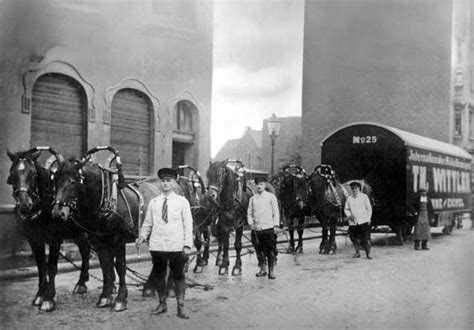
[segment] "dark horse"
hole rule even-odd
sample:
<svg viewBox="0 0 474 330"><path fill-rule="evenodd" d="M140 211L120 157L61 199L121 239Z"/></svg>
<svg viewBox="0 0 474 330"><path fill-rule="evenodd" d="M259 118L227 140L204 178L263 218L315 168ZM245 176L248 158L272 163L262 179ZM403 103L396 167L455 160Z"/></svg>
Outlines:
<svg viewBox="0 0 474 330"><path fill-rule="evenodd" d="M57 273L61 244L64 239L73 239L78 246L82 259L81 273L73 292L80 294L87 292L86 283L89 279L89 269L90 247L86 236L66 222L52 219L50 206L53 200L53 193L50 169L41 166L37 160L43 150L49 150L55 157L59 157L55 151L48 147L36 147L27 151L14 153L8 152L7 153L12 162L7 183L13 186L13 196L16 202L16 210L18 226L27 238L37 265L39 276L39 288L31 305L39 306L40 310L48 312L54 310L56 306L55 297L55 277ZM49 256L47 259L45 251L47 243L49 247Z"/></svg>
<svg viewBox="0 0 474 330"><path fill-rule="evenodd" d="M215 264L219 266L219 275L228 275L229 259L229 240L231 231L235 229L235 239L234 246L236 253L236 260L232 271L232 275L242 275L242 269L241 253L242 247L242 240L244 225L247 224L247 209L251 193L247 187L242 163L237 161L233 162L227 160L218 162L211 163L207 171L208 187L208 192L215 200L218 204L218 219L215 228L215 235L218 241L218 253ZM231 168L229 163L234 163L235 168Z"/></svg>
<svg viewBox="0 0 474 330"><path fill-rule="evenodd" d="M97 304L99 308L111 307L115 311L122 311L126 309L128 292L125 279L126 271L126 243L135 241L145 212L149 202L152 198L159 194L160 190L157 179L149 179L125 185L118 156L115 157L117 165L117 172L112 172L97 164L90 162L90 155L99 150L108 150L118 155L114 148L108 147L97 147L89 151L82 160L61 160L54 176L54 184L56 192L53 211L53 216L64 221L72 219L76 226L88 233L93 247L97 251L103 276L103 289ZM112 298L115 277L114 265L119 278L119 290L114 302ZM111 175L118 174L118 187L114 188L114 180L110 180Z"/></svg>
<svg viewBox="0 0 474 330"><path fill-rule="evenodd" d="M195 169L187 165L183 165L178 168L178 172L188 168L191 172L189 177L180 175L177 180L177 183L180 188L180 193L187 199L190 204L193 219L194 243L197 251L196 262L194 269L195 273L202 273L202 267L208 265L210 242L210 226L214 222L217 215L217 204L211 195L207 194L206 188L199 172Z"/></svg>
<svg viewBox="0 0 474 330"><path fill-rule="evenodd" d="M308 204L308 186L306 172L301 166L295 165L287 165L281 169L279 174L276 178L276 184L283 215L289 232L290 239L287 253L303 253L303 236L305 216L309 216L311 214L311 210ZM296 228L298 235L298 244L295 250L295 246L294 231Z"/></svg>
<svg viewBox="0 0 474 330"><path fill-rule="evenodd" d="M322 241L320 245L319 253L322 254L336 253L337 246L335 240L337 223L344 218L344 209L347 193L339 181L335 172L330 165L321 164L317 166L309 178L310 190L310 205L314 212L322 227ZM328 236L329 229L329 238Z"/></svg>

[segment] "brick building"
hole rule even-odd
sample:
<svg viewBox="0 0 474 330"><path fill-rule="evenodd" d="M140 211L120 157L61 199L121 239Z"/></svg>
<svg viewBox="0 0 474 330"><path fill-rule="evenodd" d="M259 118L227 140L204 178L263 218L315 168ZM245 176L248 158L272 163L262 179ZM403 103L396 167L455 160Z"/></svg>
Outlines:
<svg viewBox="0 0 474 330"><path fill-rule="evenodd" d="M371 121L395 127L446 142L452 142L472 151L472 134L474 125L472 111L467 100L469 92L467 75L472 72L467 63L469 51L472 51L472 6L469 1L393 0L374 0L349 2L340 0L306 0L305 12L302 111L303 125L303 166L311 167L320 162L320 143L329 134L341 126L358 121ZM463 93L453 91L460 80L464 83ZM462 102L455 101L454 95L463 95ZM461 117L454 117L454 111L461 113ZM462 56L456 55L457 49L461 49ZM459 72L465 73L461 80ZM462 131L455 129L462 126Z"/></svg>
<svg viewBox="0 0 474 330"><path fill-rule="evenodd" d="M2 0L0 15L0 97L2 117L0 124L0 148L4 156L0 158L0 220L0 251L15 250L11 245L15 234L11 188L6 183L10 162L5 153L6 148L12 151L25 150L37 145L50 145L65 156L80 156L88 149L98 145L112 145L120 151L125 173L129 177L154 175L159 167L186 164L199 168L207 167L210 156L210 133L212 74L213 2L179 0L171 2L166 0L146 0L138 2L94 2L47 0Z"/></svg>

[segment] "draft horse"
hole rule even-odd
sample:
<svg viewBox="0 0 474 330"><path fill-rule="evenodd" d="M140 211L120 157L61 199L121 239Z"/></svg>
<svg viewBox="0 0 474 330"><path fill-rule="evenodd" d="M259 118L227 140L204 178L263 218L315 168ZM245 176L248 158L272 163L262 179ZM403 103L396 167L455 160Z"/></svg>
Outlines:
<svg viewBox="0 0 474 330"><path fill-rule="evenodd" d="M242 240L244 225L247 224L247 209L251 193L247 187L244 172L243 164L239 161L234 161L227 160L218 162L211 162L207 171L208 187L208 192L218 204L218 218L215 227L215 235L218 241L218 254L216 260L216 265L219 266L219 275L228 275L229 259L229 241L231 231L235 230L235 239L234 246L236 253L236 260L232 271L232 275L242 275L242 269L241 253L242 247Z"/></svg>
<svg viewBox="0 0 474 330"><path fill-rule="evenodd" d="M287 165L281 169L276 181L277 189L283 215L288 228L290 239L287 253L303 253L303 234L305 222L305 216L309 216L311 213L308 203L308 189L307 176L305 171L301 166L295 165ZM295 250L295 244L294 231L296 230L298 234L298 244Z"/></svg>
<svg viewBox="0 0 474 330"><path fill-rule="evenodd" d="M65 239L73 239L78 246L82 259L80 277L72 293L83 294L87 292L86 283L89 279L89 269L90 247L86 235L69 224L52 218L50 206L53 200L53 189L50 168L44 167L39 164L38 159L42 151L48 151L53 155L50 159L54 162L60 157L51 147L36 147L29 150L14 153L7 151L8 156L12 162L7 183L12 186L14 199L16 203L15 210L17 218L17 224L29 243L38 269L39 281L39 288L32 302L32 306L39 306L40 311L50 312L56 308L55 295L55 278L57 274L61 243ZM46 244L50 245L48 258L45 252Z"/></svg>
<svg viewBox="0 0 474 330"><path fill-rule="evenodd" d="M327 164L322 164L317 166L309 177L310 191L309 199L311 207L322 227L322 240L319 249L319 254L325 254L336 253L337 247L335 239L337 225L344 217L344 208L346 199L348 195L346 191L340 182L331 166Z"/></svg>
<svg viewBox="0 0 474 330"><path fill-rule="evenodd" d="M217 214L217 204L211 195L207 194L203 179L198 171L189 165L183 165L176 168L180 173L186 169L190 171L189 177L179 175L177 181L180 192L188 201L190 205L193 219L194 243L197 251L196 260L196 264L193 270L196 273L201 273L204 266L208 266L210 242L210 227L215 221Z"/></svg>
<svg viewBox="0 0 474 330"><path fill-rule="evenodd" d="M53 216L57 219L64 221L72 220L76 226L88 233L92 244L98 255L103 276L103 289L96 307L101 308L111 307L113 311L122 311L127 309L127 300L128 292L125 278L126 272L126 243L134 242L138 236L140 226L150 200L161 192L157 179L148 179L129 184L125 184L122 172L120 158L117 151L110 146L92 148L81 160L60 160L53 182L56 194L54 199ZM115 172L96 164L91 162L91 155L100 150L108 150L114 154L117 168ZM119 288L115 300L112 299L115 278L114 265L119 278ZM117 175L116 183L110 176ZM113 184L117 184L115 190Z"/></svg>

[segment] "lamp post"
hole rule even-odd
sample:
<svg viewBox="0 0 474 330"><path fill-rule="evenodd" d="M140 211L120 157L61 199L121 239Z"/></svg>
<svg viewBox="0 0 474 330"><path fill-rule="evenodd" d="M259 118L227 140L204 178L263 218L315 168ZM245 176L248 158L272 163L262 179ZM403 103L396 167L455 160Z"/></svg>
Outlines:
<svg viewBox="0 0 474 330"><path fill-rule="evenodd" d="M276 139L279 135L280 128L282 123L280 120L279 121L274 113L267 122L269 134L271 141L271 177L273 177L274 173L274 148Z"/></svg>

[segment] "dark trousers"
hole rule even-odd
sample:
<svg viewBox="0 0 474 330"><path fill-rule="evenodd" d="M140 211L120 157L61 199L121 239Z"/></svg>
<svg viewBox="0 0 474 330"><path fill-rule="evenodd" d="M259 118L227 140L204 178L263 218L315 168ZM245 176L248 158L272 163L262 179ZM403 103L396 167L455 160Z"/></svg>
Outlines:
<svg viewBox="0 0 474 330"><path fill-rule="evenodd" d="M169 264L170 270L170 275L176 283L179 281L184 281L185 277L184 273L184 269L186 261L186 258L181 251L177 252L168 252L150 251L152 258L153 267L150 276L150 278L153 284L157 289L160 296L166 296L166 275L167 267Z"/></svg>
<svg viewBox="0 0 474 330"><path fill-rule="evenodd" d="M349 226L349 235L351 240L354 245L356 252L358 252L361 246L367 251L370 251L370 227L368 223L353 226Z"/></svg>
<svg viewBox="0 0 474 330"><path fill-rule="evenodd" d="M253 245L256 251L259 267L265 267L267 259L268 259L269 266L273 267L276 254L275 255L276 237L273 228L269 228L264 230L252 231L251 236Z"/></svg>

